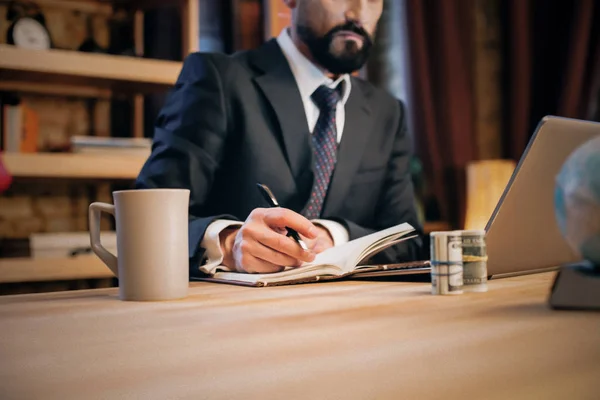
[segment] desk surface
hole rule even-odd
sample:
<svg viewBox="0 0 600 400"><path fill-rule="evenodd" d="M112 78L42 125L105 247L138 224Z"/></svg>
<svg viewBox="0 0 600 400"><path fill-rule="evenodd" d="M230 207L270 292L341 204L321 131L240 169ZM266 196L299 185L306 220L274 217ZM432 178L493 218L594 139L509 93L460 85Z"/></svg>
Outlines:
<svg viewBox="0 0 600 400"><path fill-rule="evenodd" d="M523 398L596 399L600 388L600 313L551 311L546 302L554 272L489 282L489 292L454 296L430 296L428 284L389 282L343 282L267 288L250 288L208 283L193 283L187 300L157 303L120 302L114 289L0 297L0 390L2 399L139 398L147 399L186 398L241 398L278 399L287 398L392 399L461 398L512 399Z"/></svg>

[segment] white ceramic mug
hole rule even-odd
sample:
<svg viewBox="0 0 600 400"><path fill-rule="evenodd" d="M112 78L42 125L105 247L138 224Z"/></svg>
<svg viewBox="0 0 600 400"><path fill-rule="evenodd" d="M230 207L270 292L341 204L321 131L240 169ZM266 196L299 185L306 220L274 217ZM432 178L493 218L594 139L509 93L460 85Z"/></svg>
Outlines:
<svg viewBox="0 0 600 400"><path fill-rule="evenodd" d="M122 300L143 301L155 301L181 299L187 296L189 283L188 238L188 210L190 191L186 189L138 189L113 192L114 205L96 202L89 205L89 222L91 249L111 270L119 280L119 295ZM101 245L100 222L102 212L112 214L116 221L117 249L118 257L107 250Z"/></svg>

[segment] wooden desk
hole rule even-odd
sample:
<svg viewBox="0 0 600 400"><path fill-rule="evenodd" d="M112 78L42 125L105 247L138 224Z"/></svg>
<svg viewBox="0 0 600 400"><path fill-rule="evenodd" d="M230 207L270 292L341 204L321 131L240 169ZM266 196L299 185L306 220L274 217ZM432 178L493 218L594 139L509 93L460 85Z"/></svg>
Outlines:
<svg viewBox="0 0 600 400"><path fill-rule="evenodd" d="M249 288L194 282L188 300L158 303L131 303L118 301L115 288L73 292L0 297L0 396L4 399L100 399L182 399L253 399L328 399L454 399L596 399L600 390L600 313L552 311L545 305L554 272L490 282L490 292L449 297L430 296L428 283L344 282L268 288Z"/></svg>

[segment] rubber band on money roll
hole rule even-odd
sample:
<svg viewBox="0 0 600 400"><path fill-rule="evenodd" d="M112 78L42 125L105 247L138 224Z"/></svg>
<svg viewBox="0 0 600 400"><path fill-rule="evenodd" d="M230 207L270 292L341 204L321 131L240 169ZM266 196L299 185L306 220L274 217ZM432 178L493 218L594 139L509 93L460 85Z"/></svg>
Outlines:
<svg viewBox="0 0 600 400"><path fill-rule="evenodd" d="M462 272L461 271L457 271L444 273L437 271L433 271L432 269L431 273L432 275L439 276L445 276L447 277L452 276L456 276L462 274Z"/></svg>
<svg viewBox="0 0 600 400"><path fill-rule="evenodd" d="M463 261L441 261L431 260L430 263L433 266L463 266Z"/></svg>

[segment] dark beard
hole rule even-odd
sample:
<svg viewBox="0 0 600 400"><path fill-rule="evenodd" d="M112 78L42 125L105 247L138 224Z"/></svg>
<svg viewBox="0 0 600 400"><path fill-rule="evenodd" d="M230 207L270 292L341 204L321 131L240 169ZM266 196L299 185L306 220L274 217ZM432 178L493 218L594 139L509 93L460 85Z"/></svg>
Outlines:
<svg viewBox="0 0 600 400"><path fill-rule="evenodd" d="M350 21L344 24L336 26L320 38L314 33L313 29L306 25L297 25L297 32L299 37L307 46L316 62L332 74L349 74L361 69L368 59L369 53L372 46L372 42L367 32L361 27ZM341 31L346 31L353 32L359 35L363 38L363 46L358 50L356 43L352 41L348 41L345 48L341 54L333 54L331 48L334 37L334 35Z"/></svg>

